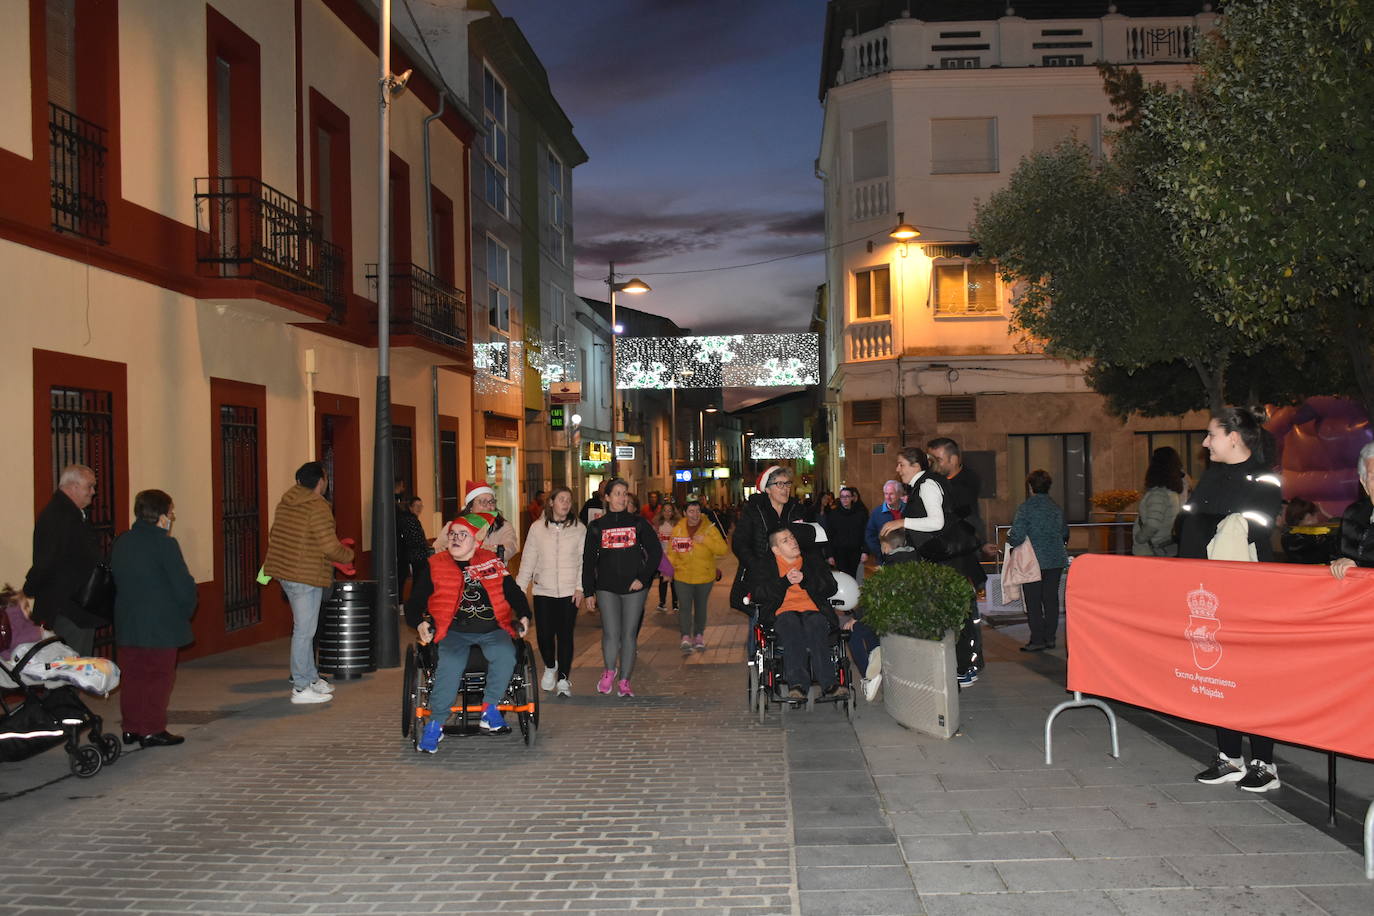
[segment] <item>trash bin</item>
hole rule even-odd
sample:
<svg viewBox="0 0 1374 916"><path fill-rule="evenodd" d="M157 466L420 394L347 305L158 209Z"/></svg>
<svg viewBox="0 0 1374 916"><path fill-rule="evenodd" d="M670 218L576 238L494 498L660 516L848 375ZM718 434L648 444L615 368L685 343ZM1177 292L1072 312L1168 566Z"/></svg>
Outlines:
<svg viewBox="0 0 1374 916"><path fill-rule="evenodd" d="M373 581L337 581L332 586L323 605L318 633L318 669L337 678L351 679L376 670L372 655L372 615L376 597L377 583Z"/></svg>

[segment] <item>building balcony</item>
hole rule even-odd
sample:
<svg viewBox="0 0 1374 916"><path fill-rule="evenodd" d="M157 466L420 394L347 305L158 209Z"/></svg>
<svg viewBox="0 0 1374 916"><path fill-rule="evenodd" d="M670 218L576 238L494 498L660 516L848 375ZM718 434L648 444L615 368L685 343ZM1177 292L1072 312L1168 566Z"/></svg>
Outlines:
<svg viewBox="0 0 1374 916"><path fill-rule="evenodd" d="M895 355L892 324L891 319L849 323L845 329L846 344L845 357L847 362L854 362L887 359Z"/></svg>
<svg viewBox="0 0 1374 916"><path fill-rule="evenodd" d="M447 347L466 350L468 346L468 310L465 292L454 288L436 276L413 264L392 264L389 275L390 299L390 328L393 335L412 335ZM375 294L378 275L377 264L366 264L366 274Z"/></svg>
<svg viewBox="0 0 1374 916"><path fill-rule="evenodd" d="M330 321L342 322L345 310L344 256L341 248L325 239L320 214L257 179L248 177L196 178L197 261L219 277L257 280L330 306Z"/></svg>
<svg viewBox="0 0 1374 916"><path fill-rule="evenodd" d="M105 197L106 129L55 104L49 103L51 216L54 230L75 235L102 245L108 243L108 207Z"/></svg>
<svg viewBox="0 0 1374 916"><path fill-rule="evenodd" d="M864 34L846 36L842 42L842 63L832 85L842 85L892 71L1026 67L1089 66L1101 61L1118 64L1193 63L1202 37L1215 28L1219 16L1208 11L1192 17L1132 18L1113 13L1096 19L1025 19L1014 17L968 22L927 22L903 17Z"/></svg>

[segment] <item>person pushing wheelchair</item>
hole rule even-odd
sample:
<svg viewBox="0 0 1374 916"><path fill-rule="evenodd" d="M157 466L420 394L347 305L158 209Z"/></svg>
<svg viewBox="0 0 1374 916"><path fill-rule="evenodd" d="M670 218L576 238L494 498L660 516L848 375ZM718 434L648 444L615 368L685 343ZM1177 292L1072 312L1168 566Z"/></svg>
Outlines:
<svg viewBox="0 0 1374 916"><path fill-rule="evenodd" d="M785 527L772 532L768 538L774 562L752 570L750 595L765 626L771 623L783 652L783 677L789 688L788 700L799 701L805 699L814 675L825 696L835 696L847 689L838 685L836 668L829 663L829 652L840 624L829 599L837 590L836 581L829 568L816 552L804 553L793 531Z"/></svg>
<svg viewBox="0 0 1374 916"><path fill-rule="evenodd" d="M430 700L431 715L420 738L417 749L434 754L443 735L444 720L455 701L472 646L479 646L488 663L479 728L495 735L511 731L498 707L514 672L517 657L512 639L525 636L531 615L525 596L497 554L479 547L478 537L494 519L490 514L474 513L457 518L444 529L448 549L429 558L432 591L427 597L428 617L417 627L421 645L434 641L438 646L438 658Z"/></svg>

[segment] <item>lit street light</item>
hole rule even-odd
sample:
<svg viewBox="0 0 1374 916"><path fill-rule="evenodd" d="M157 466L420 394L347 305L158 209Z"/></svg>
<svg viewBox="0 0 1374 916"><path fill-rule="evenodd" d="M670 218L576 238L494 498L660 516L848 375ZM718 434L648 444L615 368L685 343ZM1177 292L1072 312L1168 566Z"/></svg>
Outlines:
<svg viewBox="0 0 1374 916"><path fill-rule="evenodd" d="M610 469L612 478L618 475L617 439L617 427L619 417L617 379L617 351L616 346L619 334L623 333L623 326L617 322L616 309L616 292L639 294L651 291L651 287L636 277L620 284L615 281L614 261L609 264L608 276L606 280L609 294L610 322L613 331L611 344L610 359L611 404L610 443L611 458Z"/></svg>

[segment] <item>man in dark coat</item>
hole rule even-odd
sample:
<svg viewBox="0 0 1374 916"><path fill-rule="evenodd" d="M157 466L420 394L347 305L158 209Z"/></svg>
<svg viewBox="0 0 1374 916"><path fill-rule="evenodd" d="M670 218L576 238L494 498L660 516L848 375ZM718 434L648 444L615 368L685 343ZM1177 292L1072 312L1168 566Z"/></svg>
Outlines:
<svg viewBox="0 0 1374 916"><path fill-rule="evenodd" d="M1374 491L1374 443L1369 443L1360 451L1357 467L1358 477L1364 492L1360 499L1347 508L1342 517L1339 542L1340 556L1331 563L1332 574L1338 578L1343 578L1347 570L1355 566L1367 568L1374 567L1374 505L1371 501L1371 495Z"/></svg>
<svg viewBox="0 0 1374 916"><path fill-rule="evenodd" d="M33 620L52 630L80 655L87 656L93 652L95 630L107 621L81 608L76 597L102 558L99 536L87 517L86 510L93 501L96 485L95 473L86 465L74 464L62 469L57 490L36 520L33 538L33 565L26 576L23 591L35 599Z"/></svg>

